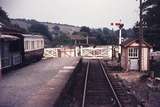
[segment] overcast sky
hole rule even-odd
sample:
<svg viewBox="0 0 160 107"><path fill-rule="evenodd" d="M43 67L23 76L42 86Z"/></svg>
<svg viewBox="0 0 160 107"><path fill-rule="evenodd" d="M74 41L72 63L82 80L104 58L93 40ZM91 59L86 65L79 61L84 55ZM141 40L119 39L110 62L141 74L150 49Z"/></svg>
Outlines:
<svg viewBox="0 0 160 107"><path fill-rule="evenodd" d="M110 23L115 21L119 21L121 19L125 25L125 28L133 27L133 26L138 19L139 10L138 9L139 2L135 0L0 0L0 4L4 10L8 13L9 17L14 18L18 18L35 19L39 21L68 24L79 26L85 25L93 28L102 27L107 27L111 28Z"/></svg>

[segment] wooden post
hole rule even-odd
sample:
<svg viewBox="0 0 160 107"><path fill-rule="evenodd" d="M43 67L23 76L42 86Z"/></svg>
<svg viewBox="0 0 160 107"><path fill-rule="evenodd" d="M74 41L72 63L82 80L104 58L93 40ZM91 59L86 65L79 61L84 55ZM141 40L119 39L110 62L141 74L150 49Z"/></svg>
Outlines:
<svg viewBox="0 0 160 107"><path fill-rule="evenodd" d="M83 46L80 46L80 55L83 56Z"/></svg>
<svg viewBox="0 0 160 107"><path fill-rule="evenodd" d="M2 77L2 65L1 60L2 62L2 42L1 35L1 31L0 34L0 80Z"/></svg>
<svg viewBox="0 0 160 107"><path fill-rule="evenodd" d="M79 50L78 47L75 47L75 57L78 57Z"/></svg>
<svg viewBox="0 0 160 107"><path fill-rule="evenodd" d="M2 62L1 64L2 58L2 41L1 34L2 36L1 30L3 29L1 29L3 26L4 25L0 22L0 80L2 77Z"/></svg>
<svg viewBox="0 0 160 107"><path fill-rule="evenodd" d="M139 34L139 70L141 73L142 69L142 56L143 58L142 53L142 48L143 34L143 21L142 12L143 14L142 7L142 0L140 0L140 13L139 18L140 16L140 21Z"/></svg>

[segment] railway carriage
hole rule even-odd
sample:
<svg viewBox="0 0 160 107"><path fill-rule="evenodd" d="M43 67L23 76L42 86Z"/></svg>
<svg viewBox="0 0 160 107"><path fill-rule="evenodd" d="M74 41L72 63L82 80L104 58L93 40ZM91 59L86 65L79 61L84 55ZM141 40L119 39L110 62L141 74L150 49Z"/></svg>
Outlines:
<svg viewBox="0 0 160 107"><path fill-rule="evenodd" d="M20 67L22 65L28 64L34 61L38 61L39 60L43 57L44 47L44 40L43 36L40 35L26 34L6 32L1 32L0 35L0 70L5 71L6 71L11 68Z"/></svg>
<svg viewBox="0 0 160 107"><path fill-rule="evenodd" d="M42 36L40 35L25 34L22 34L24 38L24 62L26 63L30 63L31 61L35 61L39 60L43 57L44 47L44 40Z"/></svg>
<svg viewBox="0 0 160 107"><path fill-rule="evenodd" d="M1 41L0 46L1 44L0 49L0 56L1 54L0 62L1 66L0 64L0 69L2 69L4 71L9 70L7 69L12 68L20 65L21 63L22 65L22 55L23 51L22 53L21 43L20 40L21 42L20 38L12 35L1 34L0 37Z"/></svg>

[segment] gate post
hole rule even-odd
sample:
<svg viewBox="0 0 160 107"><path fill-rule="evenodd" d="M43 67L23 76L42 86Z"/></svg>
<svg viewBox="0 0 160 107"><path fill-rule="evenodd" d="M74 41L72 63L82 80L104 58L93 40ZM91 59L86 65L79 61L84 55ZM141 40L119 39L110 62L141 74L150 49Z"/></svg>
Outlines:
<svg viewBox="0 0 160 107"><path fill-rule="evenodd" d="M78 57L78 52L79 54L78 50L79 52L78 47L75 47L75 57Z"/></svg>
<svg viewBox="0 0 160 107"><path fill-rule="evenodd" d="M59 49L61 48L57 49L58 53L58 57L61 57L61 49Z"/></svg>
<svg viewBox="0 0 160 107"><path fill-rule="evenodd" d="M83 46L80 46L80 56L83 56Z"/></svg>

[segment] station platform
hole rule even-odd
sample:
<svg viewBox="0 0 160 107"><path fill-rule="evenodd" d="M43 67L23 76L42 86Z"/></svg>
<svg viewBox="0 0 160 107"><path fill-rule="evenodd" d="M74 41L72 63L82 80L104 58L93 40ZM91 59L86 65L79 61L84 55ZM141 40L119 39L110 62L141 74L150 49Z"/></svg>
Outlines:
<svg viewBox="0 0 160 107"><path fill-rule="evenodd" d="M80 58L55 58L53 59L46 59L28 66L18 70L14 71L13 71L5 76L4 76L0 82L0 107L53 107L54 104L58 98L69 79L75 68L79 62Z"/></svg>

